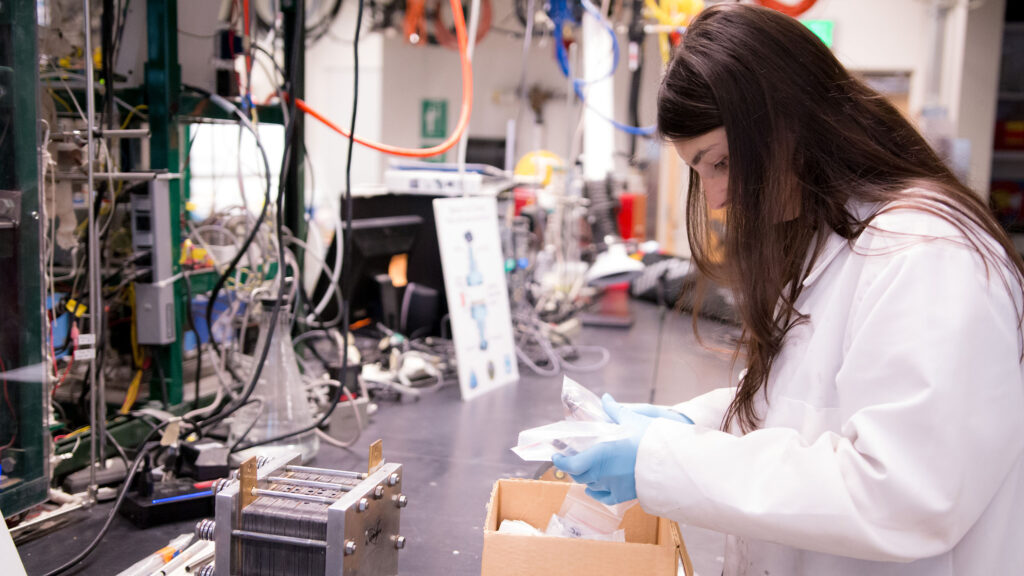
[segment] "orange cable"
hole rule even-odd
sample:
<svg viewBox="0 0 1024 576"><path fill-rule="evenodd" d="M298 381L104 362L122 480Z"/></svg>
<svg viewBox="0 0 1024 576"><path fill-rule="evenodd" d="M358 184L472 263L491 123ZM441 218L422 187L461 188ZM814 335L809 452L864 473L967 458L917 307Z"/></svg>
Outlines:
<svg viewBox="0 0 1024 576"><path fill-rule="evenodd" d="M468 54L468 36L465 19L460 0L450 0L462 66L462 107L457 125L453 133L443 143L427 148L407 148L378 143L353 136L354 141L362 145L386 154L405 157L422 158L442 154L455 146L459 141L467 129L471 116L473 92L472 67ZM329 120L301 99L295 98L296 107L339 134L349 138L349 133Z"/></svg>
<svg viewBox="0 0 1024 576"><path fill-rule="evenodd" d="M780 12L789 16L795 18L801 15L813 6L817 0L801 0L795 4L788 3L777 0L758 0L764 6Z"/></svg>

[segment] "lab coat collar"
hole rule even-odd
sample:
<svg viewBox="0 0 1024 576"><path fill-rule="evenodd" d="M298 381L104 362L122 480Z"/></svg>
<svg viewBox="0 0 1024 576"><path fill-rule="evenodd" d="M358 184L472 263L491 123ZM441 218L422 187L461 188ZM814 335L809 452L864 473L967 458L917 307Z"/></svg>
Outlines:
<svg viewBox="0 0 1024 576"><path fill-rule="evenodd" d="M824 272L831 263L844 249L849 247L849 241L833 231L830 230L823 249L817 261L814 266L802 282L803 287L807 287L814 283Z"/></svg>
<svg viewBox="0 0 1024 576"><path fill-rule="evenodd" d="M851 241L841 236L834 231L830 229L828 238L818 260L802 282L803 287L807 287L813 284L844 249L851 247ZM858 220L862 222L867 222L877 213L880 205L875 203L851 202L846 205L850 213Z"/></svg>

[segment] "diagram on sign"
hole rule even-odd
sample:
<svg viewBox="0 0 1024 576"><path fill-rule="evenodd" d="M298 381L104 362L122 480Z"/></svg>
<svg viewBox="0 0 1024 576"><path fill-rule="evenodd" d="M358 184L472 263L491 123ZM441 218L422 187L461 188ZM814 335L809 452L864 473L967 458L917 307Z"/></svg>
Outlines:
<svg viewBox="0 0 1024 576"><path fill-rule="evenodd" d="M460 385L464 399L469 399L499 386L518 380L518 375L501 247L498 229L496 202L491 198L451 198L434 200L434 210L459 373Z"/></svg>

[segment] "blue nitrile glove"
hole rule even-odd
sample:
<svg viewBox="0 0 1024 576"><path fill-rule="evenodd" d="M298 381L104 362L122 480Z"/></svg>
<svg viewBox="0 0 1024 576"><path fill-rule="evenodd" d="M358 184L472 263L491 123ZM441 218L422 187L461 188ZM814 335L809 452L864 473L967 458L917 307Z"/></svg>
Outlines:
<svg viewBox="0 0 1024 576"><path fill-rule="evenodd" d="M667 407L643 403L622 403L621 405L638 414L654 418L666 418L688 424L695 424L690 418L684 414Z"/></svg>
<svg viewBox="0 0 1024 576"><path fill-rule="evenodd" d="M570 474L576 482L587 485L586 493L603 504L612 505L636 498L635 470L638 447L645 431L654 419L637 413L618 403L610 395L606 394L602 397L602 404L605 411L614 422L626 428L627 438L600 443L578 454L571 456L555 455L551 461L556 467Z"/></svg>

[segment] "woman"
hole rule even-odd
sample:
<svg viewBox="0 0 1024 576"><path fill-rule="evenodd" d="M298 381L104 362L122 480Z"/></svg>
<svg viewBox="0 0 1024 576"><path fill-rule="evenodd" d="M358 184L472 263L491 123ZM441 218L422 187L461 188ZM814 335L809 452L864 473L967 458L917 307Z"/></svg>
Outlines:
<svg viewBox="0 0 1024 576"><path fill-rule="evenodd" d="M1024 388L1021 329L1024 264L981 201L953 176L923 139L886 100L850 76L826 47L796 20L749 4L711 7L691 24L660 85L658 127L692 169L688 216L691 248L701 271L733 288L744 328L738 352L747 364L736 388L717 390L676 407L625 406L605 397L606 411L630 431L629 439L601 444L571 458L556 457L554 462L607 504L635 498L649 513L727 533L726 575L1024 575ZM720 266L708 258L707 211L727 206L726 259Z"/></svg>

